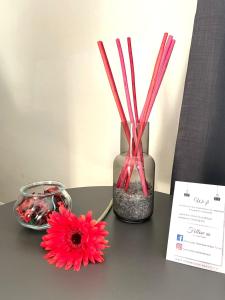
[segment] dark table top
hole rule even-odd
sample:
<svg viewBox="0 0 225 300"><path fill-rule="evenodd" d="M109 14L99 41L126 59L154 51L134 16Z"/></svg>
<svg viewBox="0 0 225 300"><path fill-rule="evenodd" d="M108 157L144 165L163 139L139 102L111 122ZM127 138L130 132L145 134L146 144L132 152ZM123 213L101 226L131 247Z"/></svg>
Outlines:
<svg viewBox="0 0 225 300"><path fill-rule="evenodd" d="M172 299L193 300L202 299L206 300L210 299L219 300L225 299L225 275L166 261L166 252L171 206L171 200L168 194L155 193L155 209L152 219L142 224L128 224L120 222L111 211L106 220L108 224L107 228L110 233L108 237L111 247L105 251L105 262L101 264L91 265L77 272L58 269L43 260L44 250L39 246L43 232L37 232L21 227L16 221L12 212L13 202L0 207L0 300L54 299L105 300L125 299L139 300L150 299L159 300ZM77 214L85 213L91 209L95 218L101 214L111 198L112 191L111 187L87 187L68 190L73 200L73 211Z"/></svg>

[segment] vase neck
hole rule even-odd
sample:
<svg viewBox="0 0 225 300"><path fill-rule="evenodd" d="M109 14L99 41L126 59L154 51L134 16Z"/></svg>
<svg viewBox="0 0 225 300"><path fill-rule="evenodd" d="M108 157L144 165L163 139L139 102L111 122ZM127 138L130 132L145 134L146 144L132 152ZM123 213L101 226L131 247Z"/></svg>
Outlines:
<svg viewBox="0 0 225 300"><path fill-rule="evenodd" d="M129 150L129 146L132 145L133 133L133 126L129 121L128 124L130 131L130 140L128 141L127 137L124 131L124 125L122 122L121 125L120 144L120 153L127 153ZM149 122L147 122L143 133L141 141L142 149L143 153L148 154L149 148ZM141 125L139 123L138 128L139 129Z"/></svg>

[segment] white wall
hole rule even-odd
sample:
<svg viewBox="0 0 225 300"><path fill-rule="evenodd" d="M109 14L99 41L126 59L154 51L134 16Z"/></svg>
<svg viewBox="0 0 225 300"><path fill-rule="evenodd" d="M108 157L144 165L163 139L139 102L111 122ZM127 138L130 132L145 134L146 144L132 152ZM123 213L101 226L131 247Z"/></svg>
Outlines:
<svg viewBox="0 0 225 300"><path fill-rule="evenodd" d="M154 62L163 33L167 31L175 36L177 41L171 61L151 117L150 151L156 162L156 189L168 193L181 102L197 0L138 0L94 0L60 0L1 0L0 5L0 99L1 103L0 122L0 201L6 202L15 199L20 186L33 181L45 179L55 179L63 182L69 187L112 184L112 160L119 151L119 118L98 50L96 40L103 39L123 99L124 95L115 39L119 36L124 42L127 35L132 36L139 106L142 107L146 94Z"/></svg>

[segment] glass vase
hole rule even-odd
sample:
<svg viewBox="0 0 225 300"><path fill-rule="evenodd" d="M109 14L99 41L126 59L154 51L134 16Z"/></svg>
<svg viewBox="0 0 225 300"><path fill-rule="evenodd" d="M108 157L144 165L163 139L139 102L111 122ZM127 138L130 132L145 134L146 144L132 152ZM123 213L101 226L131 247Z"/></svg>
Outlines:
<svg viewBox="0 0 225 300"><path fill-rule="evenodd" d="M64 184L54 181L43 181L37 182L21 187L19 195L14 207L14 212L18 221L22 226L36 230L44 230L49 227L48 222L48 218L53 211L59 211L59 206L62 205L67 209L71 210L72 206L72 201L70 196L65 189Z"/></svg>
<svg viewBox="0 0 225 300"><path fill-rule="evenodd" d="M121 124L120 154L115 157L113 165L113 209L117 217L124 222L133 223L141 223L152 217L154 206L154 189L155 167L155 163L152 157L148 154L149 142L149 123L144 124L144 130L138 149L140 149L135 151L135 138L137 143L138 130L140 127L140 123L134 132L131 124L129 124L130 138L125 134L123 122Z"/></svg>

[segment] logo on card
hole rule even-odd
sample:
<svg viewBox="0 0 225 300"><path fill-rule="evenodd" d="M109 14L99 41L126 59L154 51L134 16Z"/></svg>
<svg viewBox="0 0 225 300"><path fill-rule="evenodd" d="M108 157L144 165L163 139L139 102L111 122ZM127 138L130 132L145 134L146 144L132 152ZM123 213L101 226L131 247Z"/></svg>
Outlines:
<svg viewBox="0 0 225 300"><path fill-rule="evenodd" d="M177 241L183 241L183 235L179 234L177 234Z"/></svg>
<svg viewBox="0 0 225 300"><path fill-rule="evenodd" d="M182 250L182 244L181 243L177 243L176 246L177 251L178 250Z"/></svg>

